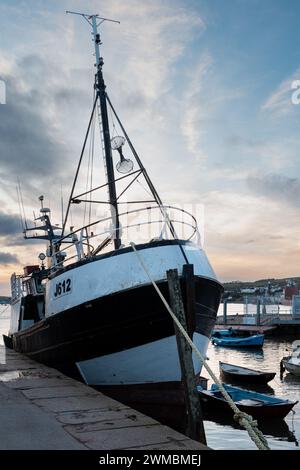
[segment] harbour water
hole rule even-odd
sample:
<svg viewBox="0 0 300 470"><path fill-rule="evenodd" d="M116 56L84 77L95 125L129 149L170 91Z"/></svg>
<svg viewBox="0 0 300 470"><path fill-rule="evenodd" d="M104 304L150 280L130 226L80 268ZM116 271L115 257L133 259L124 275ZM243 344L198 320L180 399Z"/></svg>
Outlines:
<svg viewBox="0 0 300 470"><path fill-rule="evenodd" d="M276 396L295 401L300 400L300 378L285 372L282 380L280 380L280 374L279 365L282 357L288 355L288 351L291 351L292 342L298 338L293 337L284 339L272 338L266 338L263 350L240 349L236 349L217 347L210 345L208 350L209 364L219 378L219 361L231 363L251 368L267 371L272 371L276 372L276 376L263 391L263 393L275 394ZM231 449L238 450L247 449L247 450L256 448L250 439L246 431L241 428L232 419L217 419L215 417L205 421L205 428L208 445L214 449ZM295 413L290 412L284 420L265 422L258 425L267 438L269 445L271 449L292 450L300 450L300 402L294 407ZM208 378L207 372L203 371L202 375ZM208 387L213 383L209 380Z"/></svg>
<svg viewBox="0 0 300 470"><path fill-rule="evenodd" d="M209 364L215 373L219 376L219 361L233 363L252 368L264 370L277 371L275 378L269 383L269 387L263 392L274 394L280 397L295 401L300 400L300 378L295 377L290 374L285 373L283 379L280 381L279 366L282 356L286 356L291 349L292 341L299 338L292 337L284 339L272 338L267 338L262 350L242 350L217 347L210 345L208 350ZM233 420L221 418L210 418L205 420L205 428L208 445L214 449L246 449L255 449L255 446L250 439L246 431L239 427ZM271 449L300 450L300 402L294 408L296 413L290 412L285 419L278 422L266 422L259 425L267 438ZM0 304L0 343L2 343L2 334L7 333L9 325L8 310L10 309ZM202 375L208 378L207 372L203 371ZM236 312L243 313L240 307ZM212 382L210 379L208 384L209 388Z"/></svg>

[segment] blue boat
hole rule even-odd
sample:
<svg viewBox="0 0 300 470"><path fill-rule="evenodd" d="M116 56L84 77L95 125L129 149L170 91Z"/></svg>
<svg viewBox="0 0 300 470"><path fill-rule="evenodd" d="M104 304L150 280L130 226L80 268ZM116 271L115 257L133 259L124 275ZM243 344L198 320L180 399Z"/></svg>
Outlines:
<svg viewBox="0 0 300 470"><path fill-rule="evenodd" d="M225 329L215 330L215 328L212 332L212 336L221 337L231 337L236 335L235 330L231 329L233 328L227 328L229 329Z"/></svg>
<svg viewBox="0 0 300 470"><path fill-rule="evenodd" d="M274 419L283 419L295 405L298 402L294 402L276 397L273 397L268 395L223 384L224 387L240 410L249 414L255 418ZM231 414L233 413L227 402L224 398L217 385L213 384L210 390L205 390L198 385L197 389L200 399L203 405L204 410L218 413L223 411Z"/></svg>
<svg viewBox="0 0 300 470"><path fill-rule="evenodd" d="M212 336L211 341L213 345L217 346L221 346L238 348L242 347L249 348L262 348L264 341L264 334L257 334L259 335L254 335L246 337L240 337L222 336L218 337L216 336Z"/></svg>

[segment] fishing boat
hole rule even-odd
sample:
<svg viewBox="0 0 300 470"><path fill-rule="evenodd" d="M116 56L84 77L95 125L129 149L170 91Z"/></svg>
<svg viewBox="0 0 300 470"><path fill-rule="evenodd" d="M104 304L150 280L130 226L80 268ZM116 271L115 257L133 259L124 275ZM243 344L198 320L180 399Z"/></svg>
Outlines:
<svg viewBox="0 0 300 470"><path fill-rule="evenodd" d="M214 325L223 287L217 278L199 241L199 233L195 217L181 208L164 204L155 188L145 167L109 97L103 75L104 62L100 52L101 39L98 27L105 21L115 21L95 15L73 12L68 12L82 16L91 27L96 59L95 81L91 90L94 95L94 101L69 198L60 227L52 223L52 214L44 204L44 196L40 196L40 213L31 225L24 221L25 239L38 239L46 241L46 250L20 274L13 274L11 278L12 305L10 330L6 340L15 350L75 377L79 374L83 382L96 387L107 386L121 389L129 385L137 384L157 389L166 388L168 383L180 382L181 374L173 322L149 279L148 273L169 302L169 295L166 271L170 269L178 269L182 287L189 334L205 357L211 332ZM104 183L97 181L98 171L93 166L97 135L104 162L103 175ZM201 363L194 358L195 375L201 372ZM87 179L80 183L80 178L83 168L87 168ZM177 232L184 225L187 235L179 236ZM142 265L140 259L147 267L148 275ZM69 220L71 208L73 223ZM116 177L115 168L121 175Z"/></svg>
<svg viewBox="0 0 300 470"><path fill-rule="evenodd" d="M246 390L228 385L222 384L240 411L243 411L257 419L283 419L292 409L298 402L294 402L252 391ZM201 402L205 410L211 410L216 413L219 412L223 412L233 414L233 412L216 384L212 384L211 389L206 391L199 386L197 388Z"/></svg>
<svg viewBox="0 0 300 470"><path fill-rule="evenodd" d="M292 355L291 356L283 357L280 364L280 368L281 376L282 376L285 370L298 377L300 377L300 346L299 342L296 342L296 346L293 349Z"/></svg>
<svg viewBox="0 0 300 470"><path fill-rule="evenodd" d="M219 361L219 368L223 379L231 381L241 382L249 384L266 384L274 378L277 372L264 372L252 369Z"/></svg>
<svg viewBox="0 0 300 470"><path fill-rule="evenodd" d="M235 337L221 337L219 338L214 335L211 339L212 344L215 346L231 347L238 348L261 348L264 343L264 334L259 334L241 338Z"/></svg>

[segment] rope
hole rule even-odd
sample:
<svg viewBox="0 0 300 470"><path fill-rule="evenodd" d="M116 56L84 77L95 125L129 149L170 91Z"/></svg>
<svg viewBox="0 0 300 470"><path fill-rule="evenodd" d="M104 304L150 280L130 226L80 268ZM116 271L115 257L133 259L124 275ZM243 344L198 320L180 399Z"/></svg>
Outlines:
<svg viewBox="0 0 300 470"><path fill-rule="evenodd" d="M171 317L197 357L198 357L209 374L217 386L234 413L234 418L240 425L246 429L250 437L259 450L269 450L268 443L263 434L257 427L257 423L249 414L240 411L220 381L216 376L201 353L195 345L173 312L171 308L155 282L152 278L141 256L137 251L134 242L129 242L147 276L164 304Z"/></svg>
<svg viewBox="0 0 300 470"><path fill-rule="evenodd" d="M10 306L10 304L9 304L2 310L4 311L0 312L0 317L7 311ZM10 317L4 317L1 319L7 319Z"/></svg>

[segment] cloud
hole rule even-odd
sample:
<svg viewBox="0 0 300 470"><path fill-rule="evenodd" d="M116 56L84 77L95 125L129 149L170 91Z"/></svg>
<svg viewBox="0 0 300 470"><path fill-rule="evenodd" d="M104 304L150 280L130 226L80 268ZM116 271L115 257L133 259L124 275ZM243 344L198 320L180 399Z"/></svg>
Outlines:
<svg viewBox="0 0 300 470"><path fill-rule="evenodd" d="M257 195L261 195L273 201L275 200L281 202L279 203L285 202L290 206L299 208L300 204L300 182L299 178L294 178L288 177L284 175L278 174L269 174L263 175L249 176L247 181L248 185L252 192L256 193Z"/></svg>
<svg viewBox="0 0 300 470"><path fill-rule="evenodd" d="M203 95L203 80L207 79L207 75L212 66L213 61L211 56L207 54L204 54L197 67L194 68L192 77L186 91L184 98L184 105L181 129L183 135L187 143L188 150L199 159L205 158L205 156L201 150L202 139L204 131L203 123L207 117L206 108L206 101Z"/></svg>
<svg viewBox="0 0 300 470"><path fill-rule="evenodd" d="M19 260L17 256L15 255L9 254L11 253L0 252L0 265L9 266L7 265L15 264L19 263Z"/></svg>
<svg viewBox="0 0 300 470"><path fill-rule="evenodd" d="M229 191L216 191L208 193L202 198L205 206L205 248L213 265L222 280L230 280L234 278L244 280L253 280L266 277L284 277L295 276L299 274L300 245L299 241L300 225L297 215L300 209L284 205L281 200L270 197L263 197L255 191L248 193Z"/></svg>
<svg viewBox="0 0 300 470"><path fill-rule="evenodd" d="M0 107L0 149L2 172L5 172L7 178L15 181L20 174L29 183L39 178L46 181L48 173L53 173L57 168L59 162L67 152L54 123L47 113L52 101L47 84L37 88L29 86L31 76L39 76L42 82L50 64L38 57L31 55L22 58L15 67L13 72L5 77L7 93L7 104ZM40 72L44 68L44 73Z"/></svg>
<svg viewBox="0 0 300 470"><path fill-rule="evenodd" d="M7 236L9 236L19 234L22 229L20 220L20 216L19 216L15 214L8 214L1 211L0 212L0 237Z"/></svg>

